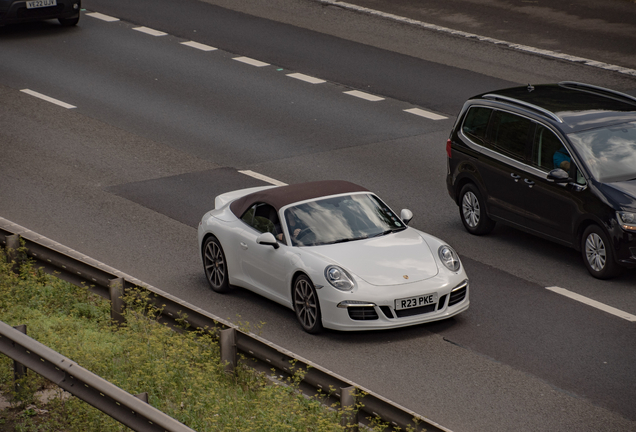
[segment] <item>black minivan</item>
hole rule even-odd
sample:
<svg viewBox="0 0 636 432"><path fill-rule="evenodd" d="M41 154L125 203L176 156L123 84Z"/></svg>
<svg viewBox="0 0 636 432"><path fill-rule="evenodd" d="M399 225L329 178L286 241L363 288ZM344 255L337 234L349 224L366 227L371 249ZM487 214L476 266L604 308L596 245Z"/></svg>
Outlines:
<svg viewBox="0 0 636 432"><path fill-rule="evenodd" d="M587 269L595 278L606 279L616 276L624 267L636 268L636 97L600 87L574 82L511 88L479 95L469 99L464 105L447 142L448 169L447 186L449 194L459 207L461 219L468 232L478 235L489 233L500 222L580 250Z"/></svg>

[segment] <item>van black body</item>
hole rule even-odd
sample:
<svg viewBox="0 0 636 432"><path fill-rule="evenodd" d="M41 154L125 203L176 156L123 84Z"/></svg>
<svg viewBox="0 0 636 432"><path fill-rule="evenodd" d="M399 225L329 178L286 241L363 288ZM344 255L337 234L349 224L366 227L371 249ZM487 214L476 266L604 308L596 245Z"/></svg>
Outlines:
<svg viewBox="0 0 636 432"><path fill-rule="evenodd" d="M447 187L451 198L458 204L463 225L471 234L481 235L491 231L496 222L501 222L582 251L585 266L594 277L605 279L616 276L623 267L636 267L636 98L616 91L574 82L562 82L555 84L510 88L472 97L464 104L447 143L448 166Z"/></svg>

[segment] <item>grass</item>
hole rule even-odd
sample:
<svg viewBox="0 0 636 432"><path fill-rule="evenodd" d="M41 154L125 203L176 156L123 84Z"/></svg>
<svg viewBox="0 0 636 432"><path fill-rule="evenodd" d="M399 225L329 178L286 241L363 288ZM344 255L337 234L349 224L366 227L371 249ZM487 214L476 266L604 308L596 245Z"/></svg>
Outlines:
<svg viewBox="0 0 636 432"><path fill-rule="evenodd" d="M76 362L80 365L132 394L148 392L150 404L198 432L215 431L343 431L349 429L340 425L341 417L348 414L337 406L327 407L321 403L324 397L307 398L298 391L299 375L289 378L284 385L277 384L267 376L239 364L233 376L225 374L220 360L217 340L211 334L198 331L176 332L158 321L159 311L150 307L143 291L133 292L126 297L125 325L117 325L110 321L110 302L90 293L86 287L78 287L46 274L27 263L20 265L18 273L12 272L4 251L0 248L0 319L12 326L26 324L29 336ZM45 403L36 398L37 390L58 388L32 371L20 382L20 391L15 391L13 375L13 361L0 353L0 393L10 400L12 406L0 412L0 431L48 431L91 432L125 431L129 429L81 400L57 390L54 397ZM375 431L386 430L386 425L374 420L371 427Z"/></svg>

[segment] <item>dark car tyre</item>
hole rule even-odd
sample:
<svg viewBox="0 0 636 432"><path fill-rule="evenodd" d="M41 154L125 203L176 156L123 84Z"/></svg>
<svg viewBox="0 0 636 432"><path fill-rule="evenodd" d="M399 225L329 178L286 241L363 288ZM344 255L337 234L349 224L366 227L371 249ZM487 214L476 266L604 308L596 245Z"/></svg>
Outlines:
<svg viewBox="0 0 636 432"><path fill-rule="evenodd" d="M311 334L319 333L322 329L322 322L319 302L316 291L312 282L306 275L300 275L295 281L293 287L293 303L297 318L303 329L307 332Z"/></svg>
<svg viewBox="0 0 636 432"><path fill-rule="evenodd" d="M462 222L468 232L475 235L482 235L491 232L495 226L495 222L489 218L486 212L485 202L476 186L470 182L462 187L459 197L459 209Z"/></svg>
<svg viewBox="0 0 636 432"><path fill-rule="evenodd" d="M205 274L212 290L219 293L225 293L229 291L230 287L228 279L228 272L227 265L224 253L219 241L216 237L212 236L207 238L203 247L203 261Z"/></svg>
<svg viewBox="0 0 636 432"><path fill-rule="evenodd" d="M582 237L581 249L583 258L585 265L592 276L599 279L609 279L618 275L621 271L621 267L616 263L613 250L606 234L598 225L591 225L586 228Z"/></svg>
<svg viewBox="0 0 636 432"><path fill-rule="evenodd" d="M67 27L69 27L77 25L79 21L79 16L75 18L59 18L58 20L61 25Z"/></svg>

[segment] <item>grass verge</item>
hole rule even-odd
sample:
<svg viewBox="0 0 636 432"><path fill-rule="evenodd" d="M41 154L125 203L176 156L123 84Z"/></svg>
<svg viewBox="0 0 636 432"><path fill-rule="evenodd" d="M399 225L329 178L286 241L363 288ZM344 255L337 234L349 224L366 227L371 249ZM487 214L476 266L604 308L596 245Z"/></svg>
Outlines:
<svg viewBox="0 0 636 432"><path fill-rule="evenodd" d="M306 398L297 389L300 376L291 377L284 386L275 384L267 376L239 364L233 376L225 375L220 359L217 341L210 335L199 331L177 332L158 322L159 311L151 309L142 291L134 292L126 298L126 325L114 325L110 319L110 302L90 293L86 287L78 287L46 274L27 263L21 265L18 273L12 272L4 251L0 248L0 319L12 326L26 324L29 336L76 362L80 365L132 394L148 392L150 404L198 432L215 431L342 431L348 429L339 424L344 413L338 406L328 408L321 403L321 394L314 398ZM0 430L25 432L30 431L106 432L131 430L79 399L69 395L31 370L20 384L20 391L15 391L12 360L0 353L0 393L10 402L10 406L0 412ZM53 390L53 396L44 402L35 393L44 389ZM386 426L374 420L371 427L375 431L385 430Z"/></svg>

